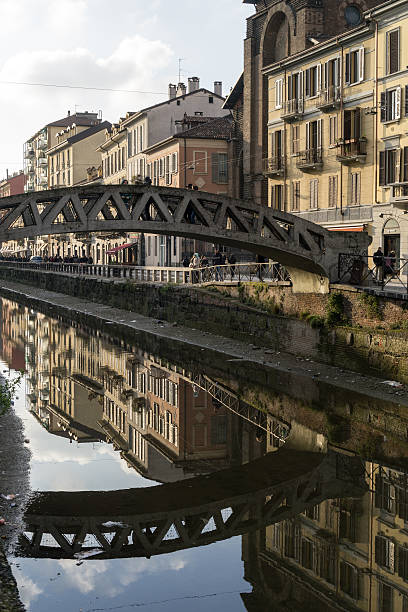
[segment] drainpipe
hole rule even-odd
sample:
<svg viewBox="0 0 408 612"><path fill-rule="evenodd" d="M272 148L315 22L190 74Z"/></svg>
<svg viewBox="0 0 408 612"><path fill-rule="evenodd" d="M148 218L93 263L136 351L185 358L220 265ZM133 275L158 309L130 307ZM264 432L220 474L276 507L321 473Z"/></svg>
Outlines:
<svg viewBox="0 0 408 612"><path fill-rule="evenodd" d="M284 168L283 166L284 172L284 210L289 211L286 185L287 177L287 157L288 159L287 152L287 126L285 120L284 123ZM286 84L287 72L285 66L284 75L282 97L282 107L285 103L286 99Z"/></svg>
<svg viewBox="0 0 408 612"><path fill-rule="evenodd" d="M341 131L341 140L344 141L344 120L343 97L344 88L343 79L344 71L343 67L344 65L344 52L343 45L341 45L341 66L340 64L341 75L340 88L341 86L340 103L340 109ZM343 206L343 162L340 165L340 214L343 218L344 215Z"/></svg>
<svg viewBox="0 0 408 612"><path fill-rule="evenodd" d="M187 184L187 163L186 159L187 155L186 138L182 139L184 140L184 188L186 188Z"/></svg>
<svg viewBox="0 0 408 612"><path fill-rule="evenodd" d="M377 116L378 110L378 46L378 21L374 19L375 25L375 87L374 104L375 108L374 121L375 122L374 129L374 161L373 159L374 167L374 201L376 205L378 202L378 192L377 188L378 180L378 166L377 162L378 156L378 120Z"/></svg>

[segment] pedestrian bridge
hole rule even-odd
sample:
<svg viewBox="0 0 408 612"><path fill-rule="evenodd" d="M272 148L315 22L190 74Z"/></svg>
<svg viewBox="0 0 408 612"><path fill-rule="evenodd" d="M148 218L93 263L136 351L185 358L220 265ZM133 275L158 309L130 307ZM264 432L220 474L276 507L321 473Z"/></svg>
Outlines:
<svg viewBox="0 0 408 612"><path fill-rule="evenodd" d="M295 516L326 499L361 496L366 490L360 458L333 453L327 454L295 450L284 447L257 460L208 475L153 487L115 491L83 492L47 492L36 494L27 507L25 515L26 530L20 539L18 556L39 558L83 558L98 559L153 556L204 545L246 533Z"/></svg>
<svg viewBox="0 0 408 612"><path fill-rule="evenodd" d="M299 216L275 210L248 200L237 200L221 195L215 195L203 192L163 187L128 185L84 186L23 194L1 199L0 208L0 242L44 235L56 235L68 233L127 232L138 232L185 237L224 245L253 252L280 263L289 271L295 291L313 291L326 292L330 281L337 281L339 253L365 254L371 240L366 233L344 232L331 232Z"/></svg>

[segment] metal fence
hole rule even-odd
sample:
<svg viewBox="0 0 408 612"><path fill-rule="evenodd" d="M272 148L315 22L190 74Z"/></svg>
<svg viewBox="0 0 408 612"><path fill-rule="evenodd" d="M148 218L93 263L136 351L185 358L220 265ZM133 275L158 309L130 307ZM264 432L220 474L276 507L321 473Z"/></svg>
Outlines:
<svg viewBox="0 0 408 612"><path fill-rule="evenodd" d="M19 262L3 260L0 264L1 267L47 271L57 273L71 274L76 276L104 278L109 279L126 279L135 281L157 283L192 284L236 282L248 282L259 281L272 283L281 282L290 283L290 277L286 270L278 263L254 263L256 262L230 264L197 268L183 267L146 267L118 265L107 265L76 263L63 263L45 262L41 263Z"/></svg>
<svg viewBox="0 0 408 612"><path fill-rule="evenodd" d="M408 293L408 259L385 256L379 258L372 256L349 254L340 254L338 261L338 282L361 286L375 287L382 290L391 289L394 291L404 292Z"/></svg>

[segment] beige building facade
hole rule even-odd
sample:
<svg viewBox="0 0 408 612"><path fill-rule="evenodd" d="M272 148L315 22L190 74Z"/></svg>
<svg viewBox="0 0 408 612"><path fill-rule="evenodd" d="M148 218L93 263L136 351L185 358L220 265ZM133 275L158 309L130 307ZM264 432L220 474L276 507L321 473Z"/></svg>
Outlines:
<svg viewBox="0 0 408 612"><path fill-rule="evenodd" d="M268 83L267 155L263 161L263 175L268 178L267 203L274 208L298 214L331 230L368 231L373 238L370 254L381 245L386 255L395 250L397 261L408 256L408 225L405 213L408 209L408 49L404 42L408 32L408 8L406 3L398 1L386 3L365 13L360 25L340 35L264 68L263 72Z"/></svg>

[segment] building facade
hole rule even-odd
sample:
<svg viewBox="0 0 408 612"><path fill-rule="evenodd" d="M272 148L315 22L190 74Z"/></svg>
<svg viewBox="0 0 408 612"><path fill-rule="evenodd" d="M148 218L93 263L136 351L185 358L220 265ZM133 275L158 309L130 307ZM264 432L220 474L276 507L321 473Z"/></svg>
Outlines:
<svg viewBox="0 0 408 612"><path fill-rule="evenodd" d="M408 256L408 226L405 215L408 208L408 146L407 129L408 107L408 52L404 46L404 36L408 29L408 9L404 2L389 2L365 13L361 24L342 34L264 68L263 74L268 85L267 142L262 172L267 181L267 202L272 207L301 215L332 230L368 231L373 238L371 253L381 246L387 255L394 250L397 263Z"/></svg>

